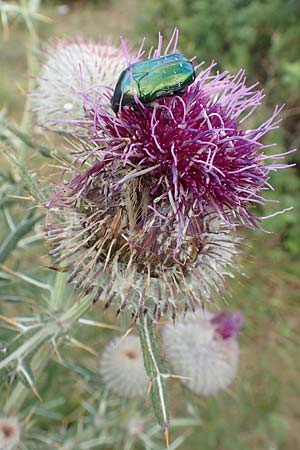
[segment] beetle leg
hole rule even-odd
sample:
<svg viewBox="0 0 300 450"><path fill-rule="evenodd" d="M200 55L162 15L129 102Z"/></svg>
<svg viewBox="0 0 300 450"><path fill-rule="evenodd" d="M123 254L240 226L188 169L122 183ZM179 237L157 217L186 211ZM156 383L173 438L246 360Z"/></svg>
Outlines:
<svg viewBox="0 0 300 450"><path fill-rule="evenodd" d="M163 115L166 120L170 120L170 118L171 118L169 113L166 109L165 107L161 106L158 104L154 102L149 103L145 104L146 107L154 109L161 111L162 111Z"/></svg>

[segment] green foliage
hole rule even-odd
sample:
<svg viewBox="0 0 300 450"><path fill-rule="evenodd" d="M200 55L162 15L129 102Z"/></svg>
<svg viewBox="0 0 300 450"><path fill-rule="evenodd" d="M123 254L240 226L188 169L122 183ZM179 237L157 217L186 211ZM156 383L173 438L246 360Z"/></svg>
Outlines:
<svg viewBox="0 0 300 450"><path fill-rule="evenodd" d="M196 54L199 59L209 61L213 59L217 61L221 69L235 70L243 66L252 75L261 80L267 80L269 76L282 76L280 72L287 62L298 62L300 33L299 25L300 13L300 5L298 1L281 2L280 0L217 0L213 1L203 0L153 0L145 2L144 13L141 18L141 27L153 34L163 29L165 35L171 32L174 26L178 26L181 34L180 41L180 46L190 56ZM154 30L153 23L157 24Z"/></svg>

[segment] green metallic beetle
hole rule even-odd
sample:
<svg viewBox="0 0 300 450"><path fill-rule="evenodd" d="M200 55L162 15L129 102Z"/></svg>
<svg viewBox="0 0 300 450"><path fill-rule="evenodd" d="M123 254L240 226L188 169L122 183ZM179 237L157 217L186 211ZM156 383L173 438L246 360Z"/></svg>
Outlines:
<svg viewBox="0 0 300 450"><path fill-rule="evenodd" d="M179 53L175 53L135 63L129 67L122 71L116 85L112 99L112 108L116 114L119 110L120 106L132 105L136 103L135 99L136 97L144 104L149 104L159 98L183 93L185 87L193 83L196 77L195 71L192 63Z"/></svg>

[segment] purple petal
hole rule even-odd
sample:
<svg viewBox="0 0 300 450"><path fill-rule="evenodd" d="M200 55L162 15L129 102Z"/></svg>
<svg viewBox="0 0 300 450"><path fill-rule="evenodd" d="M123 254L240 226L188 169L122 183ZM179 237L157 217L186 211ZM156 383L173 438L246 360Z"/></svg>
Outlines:
<svg viewBox="0 0 300 450"><path fill-rule="evenodd" d="M243 324L243 317L241 312L239 311L232 314L233 315L228 316L223 312L214 317L210 322L216 325L216 332L225 339L229 339L229 338L237 336L237 335L241 328Z"/></svg>

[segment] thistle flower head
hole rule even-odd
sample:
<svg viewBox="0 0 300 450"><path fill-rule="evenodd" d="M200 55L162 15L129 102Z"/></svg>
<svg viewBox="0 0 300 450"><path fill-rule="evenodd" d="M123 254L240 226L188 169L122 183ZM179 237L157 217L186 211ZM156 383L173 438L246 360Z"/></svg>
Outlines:
<svg viewBox="0 0 300 450"><path fill-rule="evenodd" d="M190 314L183 320L177 321L175 325L169 324L163 327L162 336L163 349L167 360L170 364L174 373L189 378L181 380L191 391L197 394L206 396L213 395L229 386L235 378L237 370L239 353L239 348L237 340L237 335L241 322L241 314L238 312L230 316L223 313L218 315L206 312L199 317L193 316Z"/></svg>
<svg viewBox="0 0 300 450"><path fill-rule="evenodd" d="M195 82L186 87L183 94L160 98L150 105L143 105L132 87L137 104L120 107L117 114L103 105L104 95L95 96L90 91L84 94L87 113L90 121L87 127L95 146L80 152L87 158L91 157L101 161L101 165L95 167L94 176L105 168L113 170L120 165L126 170L126 175L118 180L117 185L123 185L137 178L147 181L149 185L149 207L157 215L171 222L176 221L178 228L178 239L181 239L191 218L201 215L208 207L217 213L225 221L240 223L252 227L258 225L259 220L250 207L265 203L261 193L269 187L269 172L287 165L273 162L283 155L267 156L262 139L270 131L278 127L278 115L282 108L276 107L271 117L259 126L250 130L245 127L244 122L260 104L263 98L263 92L256 89L256 84L247 87L245 73L242 69L233 76L226 72L213 75L214 63L206 69L200 70ZM161 44L156 51L154 56L161 56ZM130 71L130 59L127 55L127 62Z"/></svg>
<svg viewBox="0 0 300 450"><path fill-rule="evenodd" d="M13 417L0 417L0 450L12 450L19 444L20 438L21 428L17 418Z"/></svg>
<svg viewBox="0 0 300 450"><path fill-rule="evenodd" d="M196 305L210 300L214 292L221 293L227 275L238 251L238 240L234 235L235 225L240 222L248 226L257 226L259 221L250 207L263 201L261 194L268 185L268 173L286 165L269 162L264 152L263 136L278 125L277 116L281 108L276 108L270 119L255 129L246 130L243 123L260 103L263 96L254 86L247 87L244 72L240 71L234 76L225 73L214 75L212 65L205 70L200 71L195 81L180 94L157 99L153 105L144 105L136 96L136 104L122 106L116 114L106 102L112 99L113 89L95 91L92 86L79 94L84 98L85 136L75 149L75 162L64 173L64 186L55 189L55 195L49 203L48 234L53 244L52 255L71 272L70 278L85 294L92 293L94 301L103 300L107 308L112 302L120 313L127 305L136 317L149 308L156 319L169 310L174 317L178 308L195 310ZM131 57L123 44L129 71L131 62L142 59L143 53L142 47L136 57ZM176 51L178 33L176 29L165 52ZM162 53L162 39L160 35L158 47L152 56L159 57Z"/></svg>
<svg viewBox="0 0 300 450"><path fill-rule="evenodd" d="M38 79L38 87L32 94L33 109L36 113L37 123L42 126L54 131L69 133L79 132L78 123L82 124L86 121L83 106L83 93L89 92L91 89L99 94L105 87L114 86L121 70L123 69L125 62L124 54L120 49L107 44L102 44L78 39L77 41L60 40L48 48L45 61Z"/></svg>
<svg viewBox="0 0 300 450"><path fill-rule="evenodd" d="M110 342L103 352L101 359L101 366L100 371L104 382L111 391L122 397L130 398L146 395L149 380L144 367L143 356L139 338L133 335L129 335L122 340L122 336L117 337Z"/></svg>

